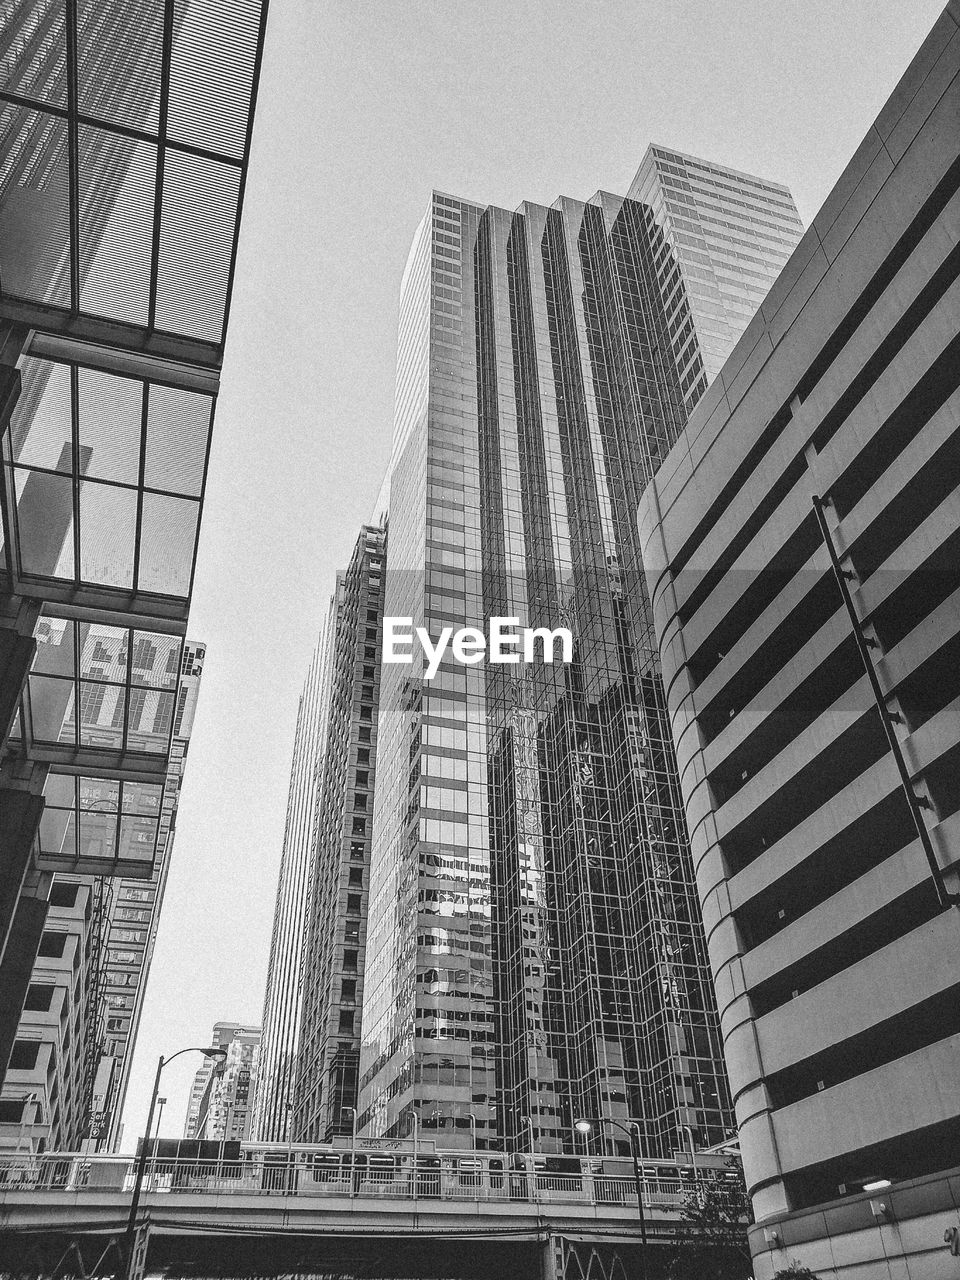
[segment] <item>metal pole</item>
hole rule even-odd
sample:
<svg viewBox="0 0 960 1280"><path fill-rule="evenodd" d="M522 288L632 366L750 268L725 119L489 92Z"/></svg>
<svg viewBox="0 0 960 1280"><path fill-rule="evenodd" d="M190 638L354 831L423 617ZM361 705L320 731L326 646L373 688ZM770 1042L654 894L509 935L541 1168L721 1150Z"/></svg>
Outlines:
<svg viewBox="0 0 960 1280"><path fill-rule="evenodd" d="M160 1097L157 1100L158 1111L156 1128L154 1132L151 1159L151 1183L153 1188L156 1189L157 1181L157 1164L159 1135L162 1118L162 1112L167 1099Z"/></svg>
<svg viewBox="0 0 960 1280"><path fill-rule="evenodd" d="M146 1166L149 1141L164 1059L162 1054L159 1059L152 1091L146 1126L137 1164L130 1209L123 1241L122 1251L124 1258L124 1276L129 1280L131 1276L136 1235L136 1221Z"/></svg>
<svg viewBox="0 0 960 1280"><path fill-rule="evenodd" d="M827 548L833 570L850 622L862 664L869 680L890 749L894 757L915 828L928 863L940 907L960 904L960 895L947 891L942 871L921 813L919 804L890 712L871 657L844 573L825 518L824 501L817 495L813 495L813 505L823 541Z"/></svg>
<svg viewBox="0 0 960 1280"><path fill-rule="evenodd" d="M639 1219L641 1238L641 1280L647 1280L648 1273L647 1266L647 1241L645 1211L640 1164L639 1126L634 1125L629 1129Z"/></svg>

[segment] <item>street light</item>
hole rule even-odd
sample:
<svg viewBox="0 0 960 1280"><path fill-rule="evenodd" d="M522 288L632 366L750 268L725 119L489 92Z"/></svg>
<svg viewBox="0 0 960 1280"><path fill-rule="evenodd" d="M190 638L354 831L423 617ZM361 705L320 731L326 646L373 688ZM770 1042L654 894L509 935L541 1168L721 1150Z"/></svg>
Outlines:
<svg viewBox="0 0 960 1280"><path fill-rule="evenodd" d="M217 1057L224 1063L228 1055L226 1050L218 1047L190 1048L183 1049L166 1059L160 1055L153 1086L145 1130L137 1163L130 1210L124 1237L123 1251L125 1258L125 1280L131 1280L133 1270L134 1250L136 1235L136 1221L146 1166L148 1149L150 1145L149 1139L152 1129L154 1112L157 1101L161 1074L164 1067L183 1054L193 1052L200 1052L206 1057Z"/></svg>
<svg viewBox="0 0 960 1280"><path fill-rule="evenodd" d="M641 1280L647 1280L647 1241L645 1213L640 1166L640 1126L632 1122L629 1127L615 1119L592 1120L581 1118L575 1121L575 1129L583 1135L586 1140L596 1124L601 1126L605 1123L613 1125L628 1135L630 1141L641 1238Z"/></svg>

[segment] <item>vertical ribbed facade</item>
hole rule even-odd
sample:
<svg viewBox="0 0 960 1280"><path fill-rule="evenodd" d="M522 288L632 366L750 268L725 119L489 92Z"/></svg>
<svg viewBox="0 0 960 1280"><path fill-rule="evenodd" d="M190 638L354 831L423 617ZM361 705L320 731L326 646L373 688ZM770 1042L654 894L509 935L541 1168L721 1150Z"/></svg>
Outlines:
<svg viewBox="0 0 960 1280"><path fill-rule="evenodd" d="M756 1278L772 1280L794 1257L819 1275L864 1279L948 1277L957 1265L948 1248L960 1205L960 272L960 12L951 4L939 19L641 502L640 522L748 1188L757 1222L751 1233Z"/></svg>
<svg viewBox="0 0 960 1280"><path fill-rule="evenodd" d="M260 1062L250 1135L257 1141L285 1141L290 1135L290 1115L293 1104L296 1059L300 1038L301 980L304 948L309 921L310 890L318 788L326 747L326 721L330 681L330 656L335 620L329 615L324 622L300 698L290 779L283 844L275 904L264 1008Z"/></svg>
<svg viewBox="0 0 960 1280"><path fill-rule="evenodd" d="M382 528L364 526L347 569L339 576L331 607L328 699L323 727L325 749L318 773L308 920L304 946L300 1042L297 1055L293 1131L297 1141L318 1142L353 1129L356 1116L361 1004L363 999L371 830L377 759L377 714L380 674L380 640L387 536Z"/></svg>
<svg viewBox="0 0 960 1280"><path fill-rule="evenodd" d="M360 1125L373 1136L428 1132L441 1142L562 1152L582 1149L576 1118L636 1123L651 1157L722 1139L731 1122L716 1015L651 622L641 577L634 514L641 491L687 419L680 364L666 305L659 225L650 205L609 195L510 212L436 194L414 240L401 291L395 439L389 478L390 567L383 612L437 632L507 616L528 627L568 626L575 636L572 664L463 665L448 657L428 683L420 665L383 665L361 1060ZM626 1149L626 1134L597 1123L594 1138L608 1150Z"/></svg>

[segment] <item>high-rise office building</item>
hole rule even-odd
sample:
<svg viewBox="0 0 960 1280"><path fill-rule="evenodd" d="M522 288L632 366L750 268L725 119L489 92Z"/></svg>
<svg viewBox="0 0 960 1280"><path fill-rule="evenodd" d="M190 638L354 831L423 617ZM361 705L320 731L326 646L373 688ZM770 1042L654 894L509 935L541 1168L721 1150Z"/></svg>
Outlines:
<svg viewBox="0 0 960 1280"><path fill-rule="evenodd" d="M97 1048L102 1042L103 1016L98 983L106 960L106 934L111 888L110 880L59 876L51 887L48 913L18 1025L0 1100L0 1150L28 1153L50 1150L77 1150L90 1133L90 1114L97 1062Z"/></svg>
<svg viewBox="0 0 960 1280"><path fill-rule="evenodd" d="M515 213L435 193L411 249L401 290L395 435L389 478L390 561L383 615L408 618L435 637L443 626L485 628L489 617L516 618L521 627L569 626L575 639L572 663L466 666L447 658L428 682L420 660L382 668L361 1052L360 1127L373 1136L432 1131L439 1141L558 1151L583 1150L576 1119L594 1119L594 1140L608 1151L627 1150L626 1133L601 1121L638 1124L644 1152L656 1157L722 1140L731 1123L716 1015L657 657L639 561L635 512L641 491L683 427L693 387L690 337L674 296L683 282L661 208L603 193L587 203L562 198L550 209L526 203ZM738 314L731 310L710 344L733 344ZM718 187L703 199L707 206L740 199Z"/></svg>
<svg viewBox="0 0 960 1280"><path fill-rule="evenodd" d="M320 775L327 745L326 723L330 683L330 653L335 620L326 617L299 702L282 850L274 913L263 1015L263 1029L251 1134L257 1141L284 1141L290 1137L297 1055L300 1040L301 982L304 949L309 921L310 889Z"/></svg>
<svg viewBox="0 0 960 1280"><path fill-rule="evenodd" d="M184 1138L232 1141L241 1141L249 1136L262 1029L239 1023L217 1022L209 1046L226 1050L226 1059L205 1058L196 1073L192 1084L184 1130Z"/></svg>
<svg viewBox="0 0 960 1280"><path fill-rule="evenodd" d="M799 240L803 229L791 195L786 186L651 144L629 190L629 196L650 208L656 225L653 234L654 260L686 408L690 411L718 372Z"/></svg>
<svg viewBox="0 0 960 1280"><path fill-rule="evenodd" d="M384 529L365 525L360 532L348 569L339 575L331 606L327 701L322 729L324 751L317 780L317 803L313 836L309 919L303 956L301 1030L296 1069L293 1132L299 1141L323 1141L355 1127L370 862L370 847L375 789L381 631L387 538Z"/></svg>
<svg viewBox="0 0 960 1280"><path fill-rule="evenodd" d="M960 1135L960 325L960 8L951 3L936 24L642 500L640 522L746 1174L757 1224L751 1230L755 1277L769 1280L795 1259L820 1276L937 1278L955 1275Z"/></svg>
<svg viewBox="0 0 960 1280"><path fill-rule="evenodd" d="M153 872L150 881L121 877L111 882L112 889L107 917L107 961L99 984L104 1013L103 1039L100 1049L90 1135L101 1144L116 1147L120 1138L120 1126L132 1057L131 1050L137 1036L174 845L174 829L206 650L204 645L187 641L183 647L169 758L161 799L160 822ZM144 664L158 656L154 645L140 654ZM141 733L150 710L144 705L140 722Z"/></svg>
<svg viewBox="0 0 960 1280"><path fill-rule="evenodd" d="M161 832L161 799L170 762L174 700L190 599L212 421L218 391L265 22L262 0L159 6L142 2L68 5L22 0L6 7L0 44L0 408L4 477L0 492L4 534L0 579L0 1077L5 1071L45 924L54 873L152 879ZM121 637L126 665L85 672L86 640L100 626ZM45 803L62 815L72 788L74 822L52 846L39 826ZM142 673L133 658L144 645L171 651L172 672ZM137 731L146 704L167 727L159 737ZM47 644L50 632L64 635L63 644ZM63 734L67 709L72 708L71 733Z"/></svg>
<svg viewBox="0 0 960 1280"><path fill-rule="evenodd" d="M136 1036L172 849L172 833L204 655L203 647L187 643L182 649L177 639L165 636L162 646L140 639L131 660L137 685L131 702L128 732L157 751L167 750L173 716L173 741L169 742L170 760L163 788L144 786L138 791L137 812L121 818L121 832L117 833L118 782L62 778L60 787L48 790L38 838L44 855L75 860L79 824L86 824L87 860L92 860L94 841L99 841L101 857L120 835L130 860L140 849L152 876L70 877L57 873L50 895L51 925L59 907L69 921L83 922L84 945L76 953L74 975L62 1000L73 1006L71 1022L83 1015L69 1056L58 1042L66 1021L35 1018L29 993L16 1040L48 1041L57 1072L50 1071L50 1089L38 1094L28 1137L35 1143L88 1140L101 1145L116 1137L130 1064L129 1048ZM127 670L126 631L92 624L80 642L85 719L92 732L113 736L124 709L118 686L99 682L106 673ZM0 1092L10 1124L18 1125L16 1102L37 1091L32 1080L12 1076ZM76 637L66 622L42 622L39 632L43 652L72 646ZM47 703L62 707L61 741L73 741L77 719L72 695L66 691L62 700L51 694ZM49 963L41 946L29 989L43 987ZM77 1115L67 1122L54 1105L54 1093L71 1098ZM174 704L155 686L158 672L167 688L177 692ZM0 1125L0 1142L9 1142L11 1133ZM80 886L84 910L78 914L75 904ZM41 656L37 669L50 669Z"/></svg>

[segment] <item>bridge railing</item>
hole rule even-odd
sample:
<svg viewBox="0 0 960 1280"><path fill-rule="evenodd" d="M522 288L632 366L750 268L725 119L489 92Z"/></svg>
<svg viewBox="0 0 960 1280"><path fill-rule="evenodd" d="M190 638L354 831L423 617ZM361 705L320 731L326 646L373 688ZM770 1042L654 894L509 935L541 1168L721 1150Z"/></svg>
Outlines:
<svg viewBox="0 0 960 1280"><path fill-rule="evenodd" d="M636 1206L636 1185L632 1175L585 1169L580 1173L549 1173L535 1167L532 1161L519 1169L480 1163L478 1168L457 1159L399 1159L383 1167L344 1160L332 1165L292 1156L285 1161L245 1152L239 1159L151 1158L147 1162L143 1193L266 1196L327 1197L364 1201L389 1199L476 1202L576 1203L603 1206ZM8 1193L132 1193L136 1162L133 1156L55 1153L33 1155L0 1153L0 1204ZM678 1178L664 1175L641 1180L645 1207L669 1214L678 1214L688 1187Z"/></svg>

